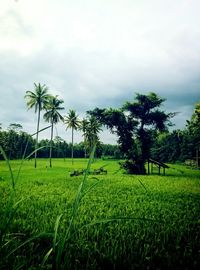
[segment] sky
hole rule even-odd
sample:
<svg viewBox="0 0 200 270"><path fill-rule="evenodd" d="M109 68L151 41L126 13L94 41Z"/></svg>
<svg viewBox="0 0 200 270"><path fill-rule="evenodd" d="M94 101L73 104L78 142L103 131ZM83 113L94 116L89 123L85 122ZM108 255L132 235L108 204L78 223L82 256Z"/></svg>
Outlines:
<svg viewBox="0 0 200 270"><path fill-rule="evenodd" d="M187 120L191 117L195 105L200 99L200 0L73 0L0 0L0 110L0 122L5 130L12 123L22 124L24 132L35 133L37 117L33 110L27 110L24 94L28 90L34 91L34 83L39 83L47 85L50 93L64 100L64 108L63 115L67 114L70 109L74 109L81 119L85 112L95 108L121 107L125 101L133 101L136 93L146 94L153 91L166 100L162 109L168 112L179 112L172 120L175 129L183 129ZM63 124L58 124L55 133L67 141L71 141L70 132ZM101 140L105 143L115 143L116 138L105 130L101 135ZM40 138L50 138L50 130L40 134ZM81 134L77 132L74 140L78 142L82 140ZM48 125L41 120L41 128Z"/></svg>

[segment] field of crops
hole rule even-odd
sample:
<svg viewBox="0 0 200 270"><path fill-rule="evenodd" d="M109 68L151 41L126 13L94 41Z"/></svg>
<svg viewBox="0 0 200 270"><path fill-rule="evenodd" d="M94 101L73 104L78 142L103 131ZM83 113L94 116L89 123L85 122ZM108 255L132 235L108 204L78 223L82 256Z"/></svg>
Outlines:
<svg viewBox="0 0 200 270"><path fill-rule="evenodd" d="M108 173L100 175L90 175L85 179L83 175L70 177L70 172L74 170L80 170L87 167L87 161L83 159L75 160L73 167L70 159L53 159L53 167L49 169L48 160L38 160L38 166L35 170L33 161L25 161L23 165L13 192L11 175L5 161L0 161L0 269L152 269L199 269L200 265L200 236L200 171L190 169L180 165L170 165L170 169L166 170L166 176L156 174L144 176L128 175L119 170L118 161L110 160L95 160L91 167L91 171L104 166ZM15 180L19 169L20 161L12 161L11 165Z"/></svg>

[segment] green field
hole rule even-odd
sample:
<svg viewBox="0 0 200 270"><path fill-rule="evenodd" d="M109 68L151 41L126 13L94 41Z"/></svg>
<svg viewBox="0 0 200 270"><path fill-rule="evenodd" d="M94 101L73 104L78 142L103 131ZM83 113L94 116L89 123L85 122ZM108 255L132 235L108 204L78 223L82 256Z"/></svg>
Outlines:
<svg viewBox="0 0 200 270"><path fill-rule="evenodd" d="M56 257L57 259L57 269L199 269L200 233L200 171L190 169L180 165L170 165L166 172L166 176L160 176L156 174L144 176L128 175L119 170L118 161L106 160L96 160L92 165L91 171L102 166L109 172L105 175L90 175L86 180L85 186L80 195L88 191L75 206L74 202L84 176L70 177L70 172L75 169L87 168L87 161L83 159L75 159L73 167L70 159L53 159L53 168L49 168L48 160L42 159L38 161L38 168L34 169L34 161L25 161L22 167L21 172L16 184L15 192L12 191L11 176L5 161L0 161L0 210L1 230L0 269L56 269ZM11 165L15 179L20 165L20 161L11 161ZM70 231L64 245L63 251L59 259L58 254L62 242L69 227ZM4 220L8 220L6 232L2 228ZM16 206L14 204L22 199Z"/></svg>

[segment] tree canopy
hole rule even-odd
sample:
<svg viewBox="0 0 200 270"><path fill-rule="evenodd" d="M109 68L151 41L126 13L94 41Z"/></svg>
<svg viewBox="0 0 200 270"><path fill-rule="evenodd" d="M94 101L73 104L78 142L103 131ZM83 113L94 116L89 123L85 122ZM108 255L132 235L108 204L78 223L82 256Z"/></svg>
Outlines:
<svg viewBox="0 0 200 270"><path fill-rule="evenodd" d="M118 136L118 142L120 146L121 151L125 154L126 160L123 166L129 173L145 174L145 163L150 155L150 151L153 140L153 136L155 136L155 131L167 131L167 126L171 124L170 119L175 114L171 113L166 113L159 108L165 100L161 98L154 93L149 93L148 95L136 94L135 98L133 102L127 102L119 109L101 109L97 108L92 111L89 111L89 113L97 118L102 124L106 126L114 133Z"/></svg>

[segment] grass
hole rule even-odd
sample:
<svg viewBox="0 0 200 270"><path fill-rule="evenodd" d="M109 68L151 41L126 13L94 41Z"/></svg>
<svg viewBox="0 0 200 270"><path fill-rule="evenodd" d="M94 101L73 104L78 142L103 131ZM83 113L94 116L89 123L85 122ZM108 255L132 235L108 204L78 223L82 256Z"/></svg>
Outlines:
<svg viewBox="0 0 200 270"><path fill-rule="evenodd" d="M134 176L124 174L120 171L117 161L97 160L91 165L93 170L105 165L108 175L88 176L84 191L90 190L79 202L70 231L70 236L65 243L64 248L56 269L65 269L67 263L67 269L199 269L199 263L200 191L200 171L188 169L180 165L170 165L170 169L166 170L166 176L151 175L147 176ZM83 159L75 159L73 167L70 159L53 159L53 168L48 168L49 160L40 158L37 169L34 169L34 161L25 161L21 169L20 176L15 188L15 203L23 199L17 206L14 216L7 233L5 243L0 252L0 269L55 269L54 260L56 248L66 236L66 230L70 224L70 219L73 215L74 203L77 197L77 193L84 176L70 177L70 172L74 169L86 169L87 161ZM10 174L5 161L0 161L0 218L3 217L12 187L10 183ZM14 179L18 172L21 161L10 161ZM52 250L52 241L54 245L54 250Z"/></svg>

